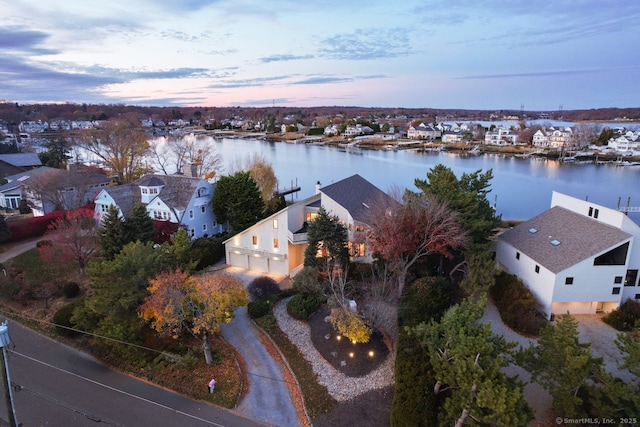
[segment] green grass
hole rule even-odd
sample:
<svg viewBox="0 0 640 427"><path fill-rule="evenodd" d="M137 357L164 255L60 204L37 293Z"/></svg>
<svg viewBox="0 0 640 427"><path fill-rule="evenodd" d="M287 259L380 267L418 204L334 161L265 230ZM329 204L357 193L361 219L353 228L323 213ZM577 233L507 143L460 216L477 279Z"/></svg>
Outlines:
<svg viewBox="0 0 640 427"><path fill-rule="evenodd" d="M337 403L329 394L326 388L318 383L316 374L314 372L311 365L303 356L298 349L288 338L278 326L274 316L269 314L254 320L269 335L279 348L286 359L300 385L307 410L311 418L330 412L334 409Z"/></svg>

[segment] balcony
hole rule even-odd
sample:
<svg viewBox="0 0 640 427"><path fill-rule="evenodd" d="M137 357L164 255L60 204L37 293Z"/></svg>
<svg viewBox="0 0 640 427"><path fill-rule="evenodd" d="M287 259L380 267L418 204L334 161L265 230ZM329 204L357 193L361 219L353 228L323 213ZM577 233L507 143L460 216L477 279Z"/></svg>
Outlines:
<svg viewBox="0 0 640 427"><path fill-rule="evenodd" d="M293 244L297 244L306 243L307 241L307 233L294 233L290 231L288 231L288 240Z"/></svg>

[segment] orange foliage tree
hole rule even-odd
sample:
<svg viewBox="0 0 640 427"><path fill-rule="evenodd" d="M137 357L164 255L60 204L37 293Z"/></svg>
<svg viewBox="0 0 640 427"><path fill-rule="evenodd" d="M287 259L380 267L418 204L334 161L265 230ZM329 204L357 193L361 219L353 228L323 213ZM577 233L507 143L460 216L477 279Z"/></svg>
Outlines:
<svg viewBox="0 0 640 427"><path fill-rule="evenodd" d="M460 226L455 214L443 203L423 195L415 195L407 194L403 203L387 203L382 200L376 204L370 213L369 227L365 237L370 250L384 259L398 281L397 294L398 299L402 294L409 268L422 258L437 253L447 257L452 257L455 249L465 247L468 238L466 231Z"/></svg>
<svg viewBox="0 0 640 427"><path fill-rule="evenodd" d="M140 317L150 322L152 328L161 333L177 338L182 331L186 330L202 340L203 349L206 363L211 364L212 358L208 335L212 333L218 333L221 323L229 323L234 317L234 312L236 308L247 304L249 300L247 291L241 281L227 274L214 274L203 276L191 276L186 272L178 270L173 272L164 272L149 281L148 295L139 309Z"/></svg>

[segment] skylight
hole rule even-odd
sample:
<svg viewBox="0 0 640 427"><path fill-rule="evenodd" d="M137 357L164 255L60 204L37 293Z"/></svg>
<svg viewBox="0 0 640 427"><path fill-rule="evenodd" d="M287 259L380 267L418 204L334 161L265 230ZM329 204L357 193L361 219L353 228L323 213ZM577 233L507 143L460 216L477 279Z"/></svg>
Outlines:
<svg viewBox="0 0 640 427"><path fill-rule="evenodd" d="M559 240L555 239L554 239L550 241L551 245L556 246L560 245L561 242Z"/></svg>
<svg viewBox="0 0 640 427"><path fill-rule="evenodd" d="M530 228L528 231L532 234L536 233L538 230L535 228Z"/></svg>

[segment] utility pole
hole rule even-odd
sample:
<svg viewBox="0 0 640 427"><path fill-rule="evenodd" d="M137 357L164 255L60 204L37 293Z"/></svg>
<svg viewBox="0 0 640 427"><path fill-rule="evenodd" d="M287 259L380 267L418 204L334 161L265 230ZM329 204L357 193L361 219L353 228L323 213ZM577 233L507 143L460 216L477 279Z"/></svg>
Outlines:
<svg viewBox="0 0 640 427"><path fill-rule="evenodd" d="M0 326L0 345L2 348L2 356L0 362L0 366L3 383L5 390L6 403L7 405L9 419L11 427L18 427L19 425L17 421L13 399L13 394L11 386L10 375L7 357L7 347L10 343L9 333L8 332L8 321L5 320Z"/></svg>

